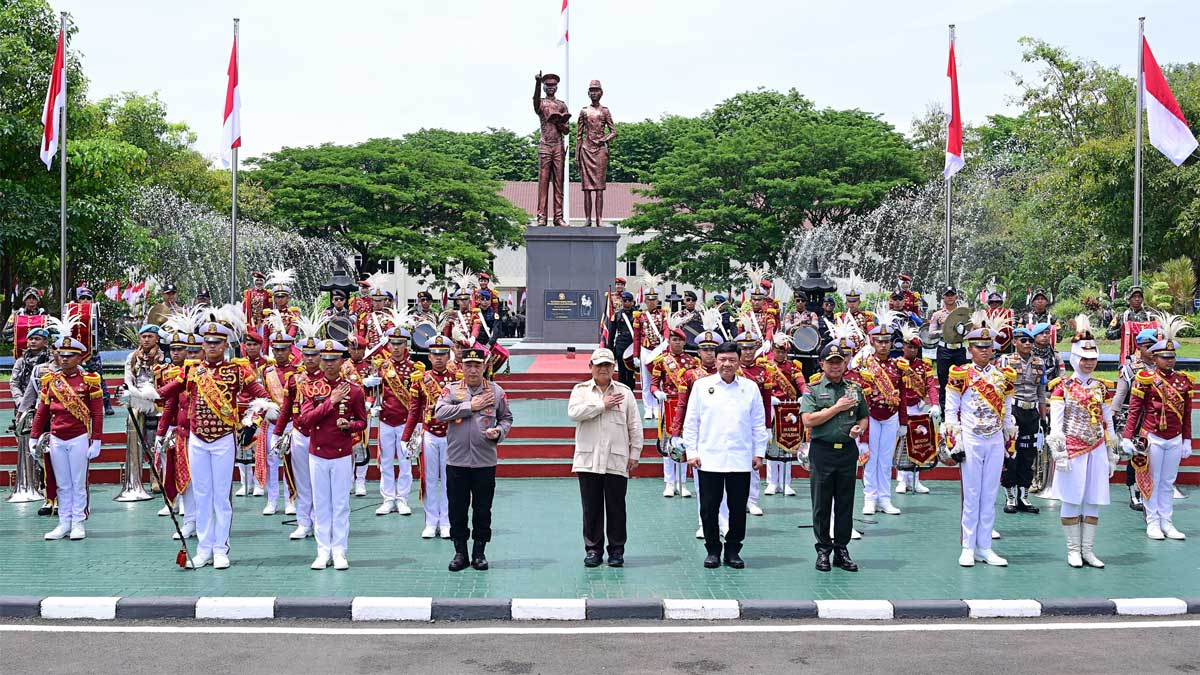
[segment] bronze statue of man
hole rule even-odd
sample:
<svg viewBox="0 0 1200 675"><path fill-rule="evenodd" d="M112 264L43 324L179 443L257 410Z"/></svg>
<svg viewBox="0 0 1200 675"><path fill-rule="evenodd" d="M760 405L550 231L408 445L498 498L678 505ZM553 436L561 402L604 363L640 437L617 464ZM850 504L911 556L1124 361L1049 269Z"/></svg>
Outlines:
<svg viewBox="0 0 1200 675"><path fill-rule="evenodd" d="M601 226L609 153L608 143L616 137L615 125L608 108L599 104L603 91L599 80L592 80L587 91L592 104L581 110L577 124L577 159L583 194L586 225L592 226L593 201L596 215L594 225Z"/></svg>
<svg viewBox="0 0 1200 675"><path fill-rule="evenodd" d="M554 74L543 74L539 71L535 78L535 86L533 98L533 108L540 121L540 138L538 150L539 173L538 178L538 196L536 224L542 226L547 225L547 211L548 191L553 189L554 226L563 226L567 224L563 217L565 140L569 131L569 112L564 102L556 99L555 95L560 78ZM545 98L541 97L544 89Z"/></svg>

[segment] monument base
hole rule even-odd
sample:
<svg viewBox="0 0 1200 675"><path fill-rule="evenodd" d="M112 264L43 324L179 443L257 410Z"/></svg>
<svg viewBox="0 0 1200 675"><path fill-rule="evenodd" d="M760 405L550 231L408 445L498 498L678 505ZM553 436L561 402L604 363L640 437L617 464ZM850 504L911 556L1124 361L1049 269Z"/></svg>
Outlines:
<svg viewBox="0 0 1200 675"><path fill-rule="evenodd" d="M596 344L599 340L602 319L606 306L606 296L616 272L616 245L620 235L615 227L547 227L529 226L526 230L526 254L527 294L525 343L538 343Z"/></svg>

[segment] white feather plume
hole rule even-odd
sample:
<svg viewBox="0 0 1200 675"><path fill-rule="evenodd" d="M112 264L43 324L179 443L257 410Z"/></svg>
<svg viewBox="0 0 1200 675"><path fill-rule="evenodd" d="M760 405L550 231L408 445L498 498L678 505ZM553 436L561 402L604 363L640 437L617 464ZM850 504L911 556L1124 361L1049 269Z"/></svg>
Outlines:
<svg viewBox="0 0 1200 675"><path fill-rule="evenodd" d="M667 319L667 325L670 330L675 330L682 326L691 317L681 314L672 314Z"/></svg>
<svg viewBox="0 0 1200 675"><path fill-rule="evenodd" d="M249 404L241 421L243 427L251 425L260 414L268 418L278 415L279 409L279 405L266 398L255 398Z"/></svg>
<svg viewBox="0 0 1200 675"><path fill-rule="evenodd" d="M914 339L919 338L919 330L911 324L903 323L900 328L902 338L906 344L907 343Z"/></svg>
<svg viewBox="0 0 1200 675"><path fill-rule="evenodd" d="M848 312L840 315L835 320L830 326L830 332L831 338L835 341L842 339L851 341L860 346L867 344L866 335L852 316Z"/></svg>
<svg viewBox="0 0 1200 675"><path fill-rule="evenodd" d="M296 278L295 269L272 269L265 281L265 286L269 288L278 285L286 286L290 288L295 284Z"/></svg>
<svg viewBox="0 0 1200 675"><path fill-rule="evenodd" d="M901 313L890 309L887 303L880 303L875 310L876 318L876 324L890 329L893 328L902 317Z"/></svg>
<svg viewBox="0 0 1200 675"><path fill-rule="evenodd" d="M399 328L412 329L412 320L409 314L407 307L389 308L384 310L387 318L393 325Z"/></svg>
<svg viewBox="0 0 1200 675"><path fill-rule="evenodd" d="M738 314L738 320L747 332L752 336L758 339L762 339L759 329L757 321L752 311L745 311Z"/></svg>
<svg viewBox="0 0 1200 675"><path fill-rule="evenodd" d="M722 323L722 314L718 308L713 307L705 309L700 312L701 323L704 330L712 332L718 331Z"/></svg>
<svg viewBox="0 0 1200 675"><path fill-rule="evenodd" d="M768 275L768 266L759 267L747 266L744 271L749 279L751 291L756 291L760 289L762 282Z"/></svg>
<svg viewBox="0 0 1200 675"><path fill-rule="evenodd" d="M295 322L301 335L305 338L310 338L319 339L321 336L321 332L331 317L325 315L315 304L307 315L303 314L297 316Z"/></svg>
<svg viewBox="0 0 1200 675"><path fill-rule="evenodd" d="M62 318L51 316L46 316L47 329L58 334L60 337L65 336L70 337L78 327L82 326L82 322L79 315L78 311L71 311Z"/></svg>
<svg viewBox="0 0 1200 675"><path fill-rule="evenodd" d="M475 275L466 271L465 271L452 275L451 279L456 286L456 291L469 290L475 287L477 283Z"/></svg>
<svg viewBox="0 0 1200 675"><path fill-rule="evenodd" d="M1072 340L1093 339L1092 328L1090 319L1088 315L1081 313L1074 318L1073 322L1075 334Z"/></svg>
<svg viewBox="0 0 1200 675"><path fill-rule="evenodd" d="M662 277L654 274L647 270L642 274L642 286L645 291L656 290L658 286L662 283Z"/></svg>
<svg viewBox="0 0 1200 675"><path fill-rule="evenodd" d="M1176 339L1185 330L1189 329L1190 325L1184 317L1165 311L1160 311L1152 313L1159 325L1158 329L1161 334L1164 341L1171 341Z"/></svg>
<svg viewBox="0 0 1200 675"><path fill-rule="evenodd" d="M139 412L148 413L156 409L155 403L160 397L156 390L150 382L144 382L131 389L126 389L122 395L128 405L133 409Z"/></svg>
<svg viewBox="0 0 1200 675"><path fill-rule="evenodd" d="M193 306L173 311L163 322L162 327L171 333L194 333L203 315L206 308L199 306Z"/></svg>
<svg viewBox="0 0 1200 675"><path fill-rule="evenodd" d="M210 314L214 316L216 320L230 327L234 333L234 339L238 339L246 333L246 318L243 308L240 304L228 303L214 309L210 310Z"/></svg>
<svg viewBox="0 0 1200 675"><path fill-rule="evenodd" d="M272 310L267 315L265 319L265 324L269 330L269 334L280 333L287 333L287 328L283 316L280 312Z"/></svg>

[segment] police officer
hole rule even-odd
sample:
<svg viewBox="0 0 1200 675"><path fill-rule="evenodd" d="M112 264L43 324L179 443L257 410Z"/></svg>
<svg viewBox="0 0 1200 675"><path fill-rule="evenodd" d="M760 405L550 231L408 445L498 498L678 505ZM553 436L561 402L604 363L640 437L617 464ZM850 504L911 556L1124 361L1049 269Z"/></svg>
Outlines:
<svg viewBox="0 0 1200 675"><path fill-rule="evenodd" d="M606 346L612 351L617 359L618 369L618 381L632 389L635 385L634 372L623 356L626 349L633 344L634 338L633 324L634 320L634 297L632 293L626 291L621 293L622 305L615 313L608 327L609 342Z"/></svg>
<svg viewBox="0 0 1200 675"><path fill-rule="evenodd" d="M1005 456L1001 479L1001 484L1006 494L1005 513L1024 512L1034 514L1039 513L1039 508L1029 503L1028 492L1033 476L1033 465L1037 455L1036 436L1043 420L1049 413L1044 361L1033 353L1033 336L1028 328L1021 326L1013 330L1014 353L1003 355L999 360L1000 368L1011 368L1017 373L1014 388L1013 414L1017 425L1016 450L1012 457Z"/></svg>
<svg viewBox="0 0 1200 675"><path fill-rule="evenodd" d="M815 566L818 571L829 571L834 564L846 571L854 572L859 568L848 553L847 546L851 537L855 482L859 454L857 441L868 426L869 409L861 388L844 380L850 348L843 339L826 345L820 353L822 375L802 397L801 411L804 424L811 434L809 456L811 464L810 488L817 557ZM826 525L833 510L833 533Z"/></svg>

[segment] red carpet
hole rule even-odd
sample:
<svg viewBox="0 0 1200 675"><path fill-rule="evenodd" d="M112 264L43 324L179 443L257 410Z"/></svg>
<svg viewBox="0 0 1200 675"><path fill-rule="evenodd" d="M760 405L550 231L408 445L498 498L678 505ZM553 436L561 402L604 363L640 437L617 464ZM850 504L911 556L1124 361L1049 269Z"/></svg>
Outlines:
<svg viewBox="0 0 1200 675"><path fill-rule="evenodd" d="M574 359L568 358L566 354L549 354L537 355L526 372L533 373L565 374L586 376L590 374L588 363L590 352L577 352Z"/></svg>

